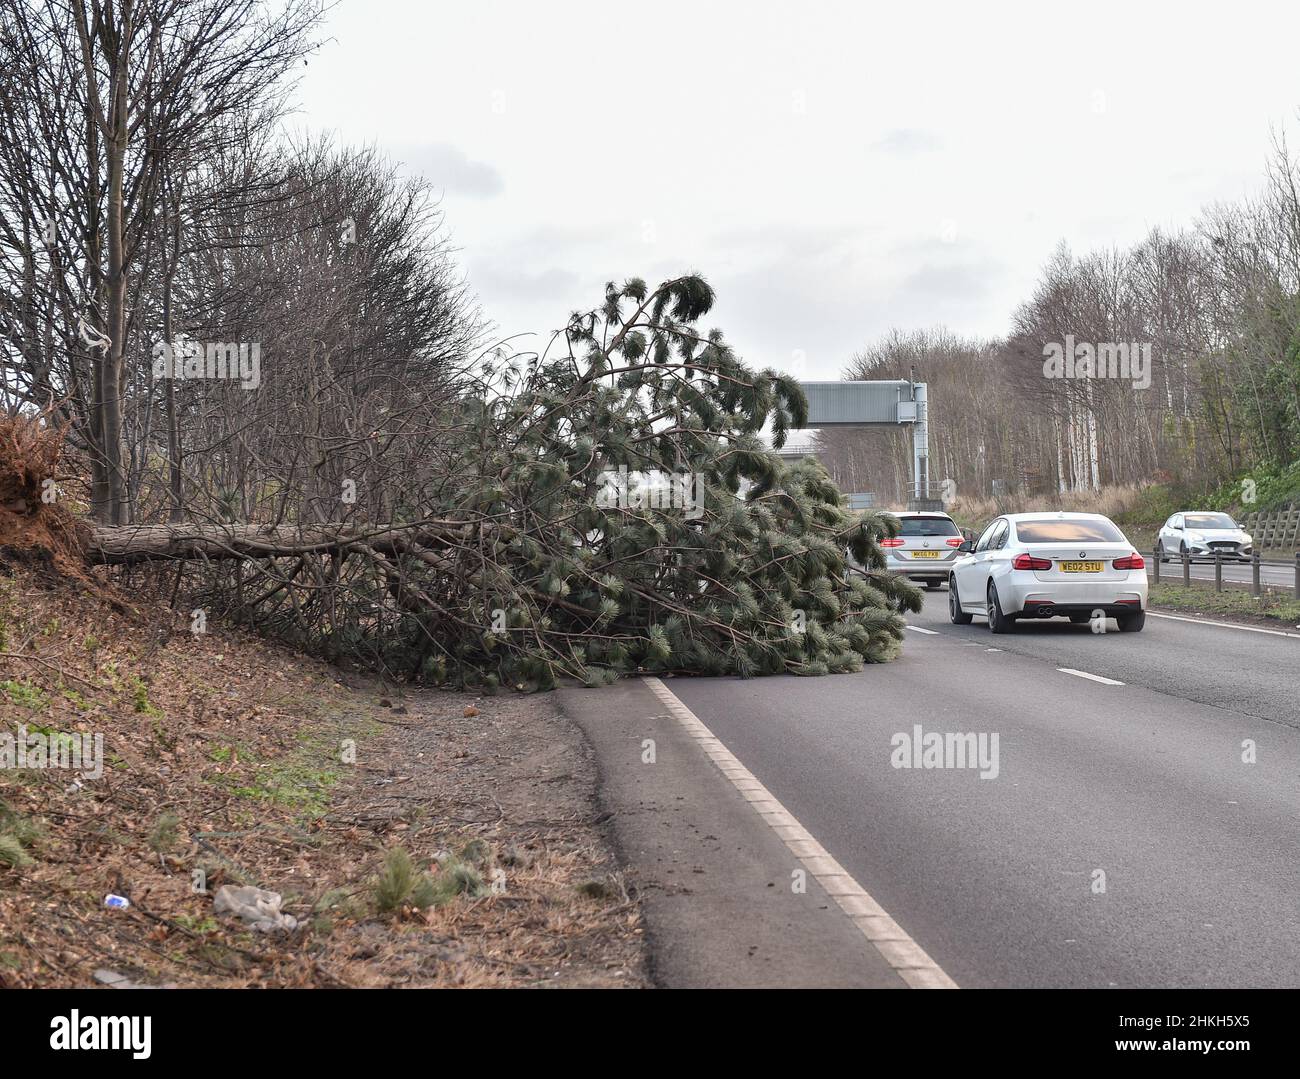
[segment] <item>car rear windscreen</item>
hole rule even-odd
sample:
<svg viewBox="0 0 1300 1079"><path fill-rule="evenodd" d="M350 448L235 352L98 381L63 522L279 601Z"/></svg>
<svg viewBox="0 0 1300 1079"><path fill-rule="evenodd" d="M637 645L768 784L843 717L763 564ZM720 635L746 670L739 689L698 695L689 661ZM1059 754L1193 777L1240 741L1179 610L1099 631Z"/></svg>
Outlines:
<svg viewBox="0 0 1300 1079"><path fill-rule="evenodd" d="M1125 536L1111 521L1098 519L1074 520L1046 519L1019 521L1015 525L1017 537L1021 543L1077 542L1125 542Z"/></svg>
<svg viewBox="0 0 1300 1079"><path fill-rule="evenodd" d="M901 527L900 535L904 537L940 537L957 536L961 534L958 528L952 520L946 517L915 517L900 517Z"/></svg>

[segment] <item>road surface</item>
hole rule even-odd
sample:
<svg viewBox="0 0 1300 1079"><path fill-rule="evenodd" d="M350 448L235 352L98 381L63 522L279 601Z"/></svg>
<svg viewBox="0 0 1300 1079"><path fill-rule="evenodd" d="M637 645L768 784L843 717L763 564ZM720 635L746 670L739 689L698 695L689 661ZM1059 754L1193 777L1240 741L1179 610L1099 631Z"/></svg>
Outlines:
<svg viewBox="0 0 1300 1079"><path fill-rule="evenodd" d="M911 622L902 659L854 675L817 678L673 679L665 683L960 986L1300 986L1300 638L1152 616L1142 634L1099 633L1063 622L1033 623L994 637L980 618L964 628L948 623L945 592L936 592ZM915 723L925 732L998 734L998 775L983 780L975 769L894 768L895 735L911 737ZM1255 763L1243 762L1244 744L1255 746Z"/></svg>

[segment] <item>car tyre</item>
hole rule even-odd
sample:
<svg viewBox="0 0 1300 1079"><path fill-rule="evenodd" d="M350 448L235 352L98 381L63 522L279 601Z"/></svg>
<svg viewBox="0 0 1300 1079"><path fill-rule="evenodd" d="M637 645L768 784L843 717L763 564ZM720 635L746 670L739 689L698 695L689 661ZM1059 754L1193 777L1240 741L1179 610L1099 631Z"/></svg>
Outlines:
<svg viewBox="0 0 1300 1079"><path fill-rule="evenodd" d="M1071 612L1068 617L1072 624L1083 624L1090 621L1091 615L1087 612Z"/></svg>
<svg viewBox="0 0 1300 1079"><path fill-rule="evenodd" d="M1171 560L1168 554L1167 554L1162 540L1160 540L1157 545L1157 553L1160 563L1167 563Z"/></svg>
<svg viewBox="0 0 1300 1079"><path fill-rule="evenodd" d="M990 580L986 600L986 607L988 624L992 633L998 634L1011 632L1013 628L1013 619L1004 614L1000 606L995 585Z"/></svg>
<svg viewBox="0 0 1300 1079"><path fill-rule="evenodd" d="M950 621L954 624L963 625L971 623L972 615L963 611L958 594L955 579L950 578L948 583L949 595L949 605Z"/></svg>
<svg viewBox="0 0 1300 1079"><path fill-rule="evenodd" d="M1116 622L1121 632L1139 632L1144 628L1146 612L1141 610L1116 616Z"/></svg>
<svg viewBox="0 0 1300 1079"><path fill-rule="evenodd" d="M939 589L941 582L937 580L927 580L924 585L928 591L934 591Z"/></svg>

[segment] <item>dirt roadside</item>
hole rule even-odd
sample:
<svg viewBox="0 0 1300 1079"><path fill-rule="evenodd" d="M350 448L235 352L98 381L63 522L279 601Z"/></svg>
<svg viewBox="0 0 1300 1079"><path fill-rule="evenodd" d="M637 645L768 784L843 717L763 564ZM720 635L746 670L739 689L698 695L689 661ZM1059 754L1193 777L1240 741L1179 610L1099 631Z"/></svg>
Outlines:
<svg viewBox="0 0 1300 1079"><path fill-rule="evenodd" d="M163 606L106 602L104 593L74 581L56 585L0 558L0 734L103 735L103 776L79 781L68 769L0 767L0 986L90 986L108 983L174 986L641 986L647 983L640 907L626 889L599 826L594 765L583 735L559 711L554 695L482 697L429 690L399 691L216 625L192 634L188 617ZM298 929L263 934L214 909L214 894L224 884L277 891ZM399 845L433 885L439 901L420 910L408 900L385 912L376 883L388 852ZM105 907L109 893L131 901L126 910Z"/></svg>

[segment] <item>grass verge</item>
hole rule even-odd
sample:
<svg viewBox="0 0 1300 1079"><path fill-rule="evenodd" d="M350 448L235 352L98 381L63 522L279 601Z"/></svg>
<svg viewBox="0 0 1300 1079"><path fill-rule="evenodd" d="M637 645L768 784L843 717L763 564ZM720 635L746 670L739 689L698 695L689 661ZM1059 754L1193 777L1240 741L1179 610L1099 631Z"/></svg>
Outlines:
<svg viewBox="0 0 1300 1079"><path fill-rule="evenodd" d="M1149 602L1152 607L1209 615L1229 619L1234 618L1285 623L1292 628L1300 624L1300 602L1293 597L1289 591L1266 591L1259 597L1253 597L1247 589L1225 587L1222 592L1216 592L1212 586L1185 586L1171 583L1150 584Z"/></svg>

